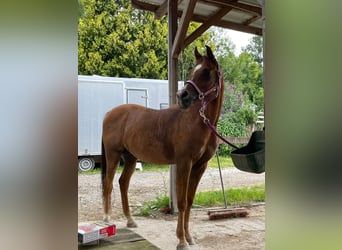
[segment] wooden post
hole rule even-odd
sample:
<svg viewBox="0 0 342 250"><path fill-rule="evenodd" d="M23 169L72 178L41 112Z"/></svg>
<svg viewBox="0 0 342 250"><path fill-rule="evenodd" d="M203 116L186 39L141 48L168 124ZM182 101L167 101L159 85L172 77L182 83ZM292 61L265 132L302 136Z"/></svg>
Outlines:
<svg viewBox="0 0 342 250"><path fill-rule="evenodd" d="M178 90L178 58L173 58L172 51L177 30L178 26L177 21L177 5L178 1L168 0L168 71L169 93L169 104L170 106L176 103L176 93ZM176 165L172 164L170 167L170 205L171 213L177 213L178 211L177 205L176 182Z"/></svg>

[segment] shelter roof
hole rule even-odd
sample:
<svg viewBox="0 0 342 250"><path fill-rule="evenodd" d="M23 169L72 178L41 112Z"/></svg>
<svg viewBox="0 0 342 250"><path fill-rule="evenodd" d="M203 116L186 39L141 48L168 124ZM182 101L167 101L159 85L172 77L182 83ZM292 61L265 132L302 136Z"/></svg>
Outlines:
<svg viewBox="0 0 342 250"><path fill-rule="evenodd" d="M180 18L190 2L194 2L195 7L194 7L191 21L199 22L205 24L209 24L209 26L216 26L253 34L258 35L262 35L263 22L262 5L263 0L174 0L177 4L177 16ZM154 12L156 19L168 14L168 0L132 0L132 6L136 8Z"/></svg>

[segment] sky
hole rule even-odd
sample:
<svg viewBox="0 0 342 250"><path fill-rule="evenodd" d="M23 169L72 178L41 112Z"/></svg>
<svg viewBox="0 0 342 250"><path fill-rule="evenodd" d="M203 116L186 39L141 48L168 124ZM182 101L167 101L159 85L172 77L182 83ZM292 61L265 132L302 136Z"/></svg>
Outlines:
<svg viewBox="0 0 342 250"><path fill-rule="evenodd" d="M246 46L249 42L249 39L253 37L253 35L251 34L237 31L228 29L225 29L224 31L231 39L232 40L236 47L235 54L240 54L241 50L241 48Z"/></svg>

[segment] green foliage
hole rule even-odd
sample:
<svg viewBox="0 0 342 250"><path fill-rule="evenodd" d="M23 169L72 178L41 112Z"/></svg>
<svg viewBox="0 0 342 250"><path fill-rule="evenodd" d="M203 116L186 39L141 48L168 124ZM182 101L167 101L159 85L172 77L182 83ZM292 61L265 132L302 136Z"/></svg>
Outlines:
<svg viewBox="0 0 342 250"><path fill-rule="evenodd" d="M258 111L263 111L264 107L263 75L262 60L262 40L258 37L253 37L250 42L239 56L234 55L234 46L229 45L229 39L224 37L220 37L218 32L214 40L216 41L217 59L222 68L226 87L222 110L220 119L218 123L218 130L221 135L225 137L245 137L250 135L247 132L246 127L255 123ZM227 145L221 144L219 149L222 156L230 153L232 149Z"/></svg>
<svg viewBox="0 0 342 250"><path fill-rule="evenodd" d="M229 118L221 118L218 123L217 125L217 129L221 136L226 137L243 137L247 136L245 124L236 122L232 122ZM233 149L228 145L224 143L221 143L219 147L219 154L225 156L229 155Z"/></svg>
<svg viewBox="0 0 342 250"><path fill-rule="evenodd" d="M80 16L78 32L79 40L79 55L78 60L79 70L79 74L90 75L94 74L106 76L112 76L163 79L167 79L167 21L165 17L160 20L154 20L153 13L139 10L132 8L130 1L89 0L87 1L81 1L84 14Z"/></svg>
<svg viewBox="0 0 342 250"><path fill-rule="evenodd" d="M227 205L245 205L249 204L253 202L261 202L265 201L265 185L258 185L260 186L247 187L230 189L225 192L226 197ZM224 204L223 194L221 190L217 190L215 191L211 191L199 192L195 197L194 202L197 206L208 207L223 206Z"/></svg>
<svg viewBox="0 0 342 250"><path fill-rule="evenodd" d="M227 156L219 155L220 164L222 169L230 167L234 167L234 165L230 156ZM215 154L209 161L208 163L208 167L214 168L218 168L218 164L217 159Z"/></svg>
<svg viewBox="0 0 342 250"><path fill-rule="evenodd" d="M217 128L220 134L224 137L247 137L248 135L246 128L246 126L252 124L256 121L257 117L257 113L255 111L255 105L251 102L246 94L244 94L239 86L233 84L226 87L225 96L223 103L221 115L220 119L218 123ZM219 151L220 155L227 155L231 152L232 148L225 144L220 144Z"/></svg>
<svg viewBox="0 0 342 250"><path fill-rule="evenodd" d="M167 171L169 170L169 165L159 165L147 163L142 162L143 170L144 171L152 171L156 172Z"/></svg>
<svg viewBox="0 0 342 250"><path fill-rule="evenodd" d="M138 212L133 215L137 216L148 216L154 213L156 213L160 212L161 209L168 208L169 206L169 197L165 195L161 196L159 196L154 200L149 201L144 203L142 207Z"/></svg>
<svg viewBox="0 0 342 250"><path fill-rule="evenodd" d="M167 79L168 75L167 59L168 51L167 35L168 31L167 24L167 17L156 20L152 12L135 9L131 7L131 1L127 0L116 1L102 0L79 0L79 14L78 43L79 50L78 61L78 74L90 75L94 74L106 76L127 77L155 79ZM194 64L194 57L193 55L194 47L203 48L212 34L207 32L190 45L181 53L179 63L179 80L187 79L189 70ZM188 32L192 32L200 26L200 24L191 22Z"/></svg>
<svg viewBox="0 0 342 250"><path fill-rule="evenodd" d="M263 60L263 38L260 36L253 36L250 41L250 43L242 50L250 54L258 64L262 64Z"/></svg>
<svg viewBox="0 0 342 250"><path fill-rule="evenodd" d="M83 1L84 3L84 0L78 0L78 15L79 17L83 17L85 13L84 5Z"/></svg>

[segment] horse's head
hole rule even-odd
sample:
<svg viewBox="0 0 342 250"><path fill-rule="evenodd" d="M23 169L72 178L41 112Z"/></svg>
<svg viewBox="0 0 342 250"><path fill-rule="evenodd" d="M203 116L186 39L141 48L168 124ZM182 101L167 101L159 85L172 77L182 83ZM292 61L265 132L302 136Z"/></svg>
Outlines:
<svg viewBox="0 0 342 250"><path fill-rule="evenodd" d="M206 96L218 96L220 85L220 71L218 63L215 58L209 46L206 46L207 52L205 56L201 56L196 47L194 52L196 60L196 65L190 73L190 80L187 81L185 87L177 92L177 98L179 106L184 109L188 108L194 101L199 100L203 101Z"/></svg>

